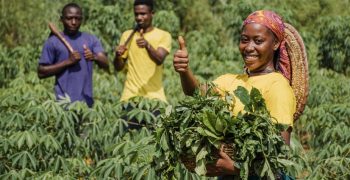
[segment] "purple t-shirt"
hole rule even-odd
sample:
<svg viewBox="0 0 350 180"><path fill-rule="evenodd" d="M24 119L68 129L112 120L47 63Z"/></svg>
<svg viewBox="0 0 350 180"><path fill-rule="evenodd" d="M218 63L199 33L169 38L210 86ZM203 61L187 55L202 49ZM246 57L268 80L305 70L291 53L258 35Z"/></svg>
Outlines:
<svg viewBox="0 0 350 180"><path fill-rule="evenodd" d="M84 55L84 50L83 46L84 44L95 54L101 52L105 52L100 42L96 37L92 35L87 33L80 32L76 35L71 37L64 34L62 34L71 45L74 50L79 52L81 56L81 60L78 63L67 68L62 72L56 75L55 88L56 98L59 99L59 96L65 96L65 94L69 95L72 102L77 101L85 101L90 108L92 106L93 102L92 79L93 67L92 61L85 60ZM53 35L48 38L45 43L42 52L39 62L40 65L51 65L68 59L69 55L69 51L64 45L57 37Z"/></svg>

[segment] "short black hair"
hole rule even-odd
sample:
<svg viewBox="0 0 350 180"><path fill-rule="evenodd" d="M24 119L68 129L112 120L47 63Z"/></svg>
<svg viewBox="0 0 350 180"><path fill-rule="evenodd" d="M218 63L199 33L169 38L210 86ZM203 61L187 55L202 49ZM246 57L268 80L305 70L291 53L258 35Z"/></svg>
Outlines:
<svg viewBox="0 0 350 180"><path fill-rule="evenodd" d="M141 5L146 5L151 9L149 10L153 11L153 5L154 7L153 2L153 0L135 0L134 2L134 6Z"/></svg>
<svg viewBox="0 0 350 180"><path fill-rule="evenodd" d="M65 5L62 10L61 14L62 18L64 16L64 12L69 8L73 8L71 7L79 9L82 14L82 9L81 8L78 4L74 3L69 3Z"/></svg>

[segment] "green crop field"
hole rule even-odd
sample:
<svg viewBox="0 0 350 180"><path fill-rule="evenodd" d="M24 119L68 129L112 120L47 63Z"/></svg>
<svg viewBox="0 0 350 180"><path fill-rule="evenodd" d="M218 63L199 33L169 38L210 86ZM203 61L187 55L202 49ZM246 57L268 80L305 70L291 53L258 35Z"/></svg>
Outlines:
<svg viewBox="0 0 350 180"><path fill-rule="evenodd" d="M0 0L0 179L169 179L160 175L154 162L157 155L156 139L152 128L144 128L139 131L125 131L126 122L122 118L126 112L122 110L123 104L119 102L125 78L125 72L116 72L112 66L113 52L123 31L132 28L134 23L133 0L85 0L75 1L83 7L84 21L81 30L94 34L99 38L108 54L110 65L110 73L94 68L93 82L95 105L91 108L80 102L70 104L68 99L56 102L53 90L54 77L40 80L37 76L37 68L42 47L50 32L47 22L52 22L62 29L59 19L61 9L67 0ZM211 81L223 73L242 73L243 63L238 49L239 35L241 24L245 17L255 10L264 9L272 10L283 16L284 20L295 27L303 38L307 51L309 66L309 95L305 111L293 127L291 146L291 158L298 165L289 168L289 174L300 179L350 179L350 19L350 0L171 0L156 0L154 25L170 32L173 38L171 54L165 59L163 82L169 105L176 105L185 98L181 88L180 79L172 67L173 52L178 49L177 36L184 35L191 58L190 67L201 82ZM136 98L135 109L127 114L140 120L145 120L151 126L161 120L150 113L156 109L164 110L167 104L151 100ZM171 179L208 179L191 173L179 162L171 164L172 172Z"/></svg>

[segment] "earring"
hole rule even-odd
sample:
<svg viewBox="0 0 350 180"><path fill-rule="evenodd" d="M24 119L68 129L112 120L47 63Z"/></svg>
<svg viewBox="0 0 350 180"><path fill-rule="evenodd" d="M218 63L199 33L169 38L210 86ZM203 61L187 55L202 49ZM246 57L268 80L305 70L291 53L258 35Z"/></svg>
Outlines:
<svg viewBox="0 0 350 180"><path fill-rule="evenodd" d="M250 73L248 68L244 65L244 69L243 67L244 73L245 73L249 75Z"/></svg>

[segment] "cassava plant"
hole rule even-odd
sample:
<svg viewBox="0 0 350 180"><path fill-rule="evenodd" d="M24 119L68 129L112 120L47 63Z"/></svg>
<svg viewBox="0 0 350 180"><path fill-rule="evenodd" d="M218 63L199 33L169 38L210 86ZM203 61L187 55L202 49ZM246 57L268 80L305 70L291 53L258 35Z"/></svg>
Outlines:
<svg viewBox="0 0 350 180"><path fill-rule="evenodd" d="M234 93L245 106L244 112L234 116L232 113L233 103L235 97L226 92L224 99L215 91L215 86L210 85L208 90L203 96L198 92L192 97L187 98L174 107L169 106L166 110L156 136L158 144L159 157L156 160L159 170L164 176L171 176L173 168L171 165L182 159L185 164L188 159L195 161L196 166L194 171L200 175L206 175L208 171L206 165L214 162L218 157L217 153L222 144L233 148L233 153L228 155L234 160L236 167L240 169L240 178L247 179L249 174L255 174L261 177L268 177L275 180L275 174L279 172L285 172L286 167L294 164L288 158L289 149L280 134L284 126L275 124L274 120L270 115L261 94L257 89L253 88L250 93L244 87L239 87Z"/></svg>

